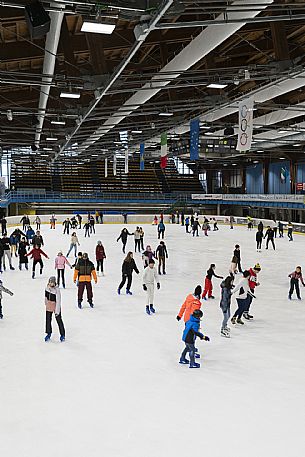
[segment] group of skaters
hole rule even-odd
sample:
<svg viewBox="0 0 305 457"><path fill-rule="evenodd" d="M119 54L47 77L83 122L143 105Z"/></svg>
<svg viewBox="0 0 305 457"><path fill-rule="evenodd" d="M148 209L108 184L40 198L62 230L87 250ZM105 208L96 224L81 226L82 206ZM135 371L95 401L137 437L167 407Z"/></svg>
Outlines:
<svg viewBox="0 0 305 457"><path fill-rule="evenodd" d="M284 226L283 222L279 221L278 222L274 221L270 224L265 228L263 222L261 221L257 224L256 241L256 246L257 252L261 252L263 240L266 239L266 243L265 250L269 248L270 243L275 251L276 249L275 243L275 239L278 233L279 238L284 238ZM289 241L293 241L293 225L288 221L287 228L287 236ZM264 227L266 232L264 234Z"/></svg>

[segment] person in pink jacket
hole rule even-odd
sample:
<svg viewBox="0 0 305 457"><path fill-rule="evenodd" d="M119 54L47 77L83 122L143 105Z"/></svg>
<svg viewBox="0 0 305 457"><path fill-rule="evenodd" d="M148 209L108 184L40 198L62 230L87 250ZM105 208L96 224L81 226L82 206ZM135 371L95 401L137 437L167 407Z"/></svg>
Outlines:
<svg viewBox="0 0 305 457"><path fill-rule="evenodd" d="M55 268L57 271L57 283L59 287L60 281L60 276L62 280L62 285L64 289L65 287L65 275L64 277L65 270L65 266L66 264L70 266L71 269L72 267L71 265L65 256L63 256L62 251L59 251L57 256L55 259Z"/></svg>

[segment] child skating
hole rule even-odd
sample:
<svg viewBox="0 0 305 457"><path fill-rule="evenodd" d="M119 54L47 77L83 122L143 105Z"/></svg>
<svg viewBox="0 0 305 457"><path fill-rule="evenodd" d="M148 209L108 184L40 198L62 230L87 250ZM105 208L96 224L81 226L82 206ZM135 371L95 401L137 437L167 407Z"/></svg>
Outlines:
<svg viewBox="0 0 305 457"><path fill-rule="evenodd" d="M209 269L207 270L207 274L205 278L205 282L204 289L202 296L203 299L207 300L206 295L208 295L208 298L214 299L215 298L212 294L213 288L212 282L212 278L213 276L220 279L223 279L223 276L219 276L215 274L215 270L216 266L215 264L211 264Z"/></svg>
<svg viewBox="0 0 305 457"><path fill-rule="evenodd" d="M183 316L185 322L187 322L190 318L194 311L201 308L201 303L200 299L202 291L201 285L197 285L193 294L189 294L186 298L180 309L180 310L176 318L179 322Z"/></svg>
<svg viewBox="0 0 305 457"><path fill-rule="evenodd" d="M186 323L182 338L185 344L185 348L182 353L180 357L179 364L189 364L189 368L200 368L200 364L195 362L195 358L200 358L200 355L196 353L195 342L197 336L202 340L208 341L210 340L208 336L204 336L200 331L199 333L200 325L200 320L203 316L203 312L199 309L196 309L192 314L189 319ZM186 359L188 352L189 354L190 360Z"/></svg>
<svg viewBox="0 0 305 457"><path fill-rule="evenodd" d="M3 319L3 315L2 302L2 292L4 292L12 296L14 295L12 291L3 286L3 283L1 279L0 282L0 319Z"/></svg>
<svg viewBox="0 0 305 457"><path fill-rule="evenodd" d="M153 259L150 259L148 267L145 270L143 276L143 288L147 293L147 299L146 312L149 316L151 313L155 313L155 310L153 305L154 299L154 286L155 282L157 283L157 287L158 291L160 288L160 284L157 272L155 268L155 263Z"/></svg>
<svg viewBox="0 0 305 457"><path fill-rule="evenodd" d="M49 259L48 255L44 253L45 252L41 250L39 246L35 245L33 248L26 256L31 256L33 260L33 266L32 275L32 279L36 278L35 277L35 272L36 264L39 263L40 265L40 274L42 274L43 268L43 262L41 256L42 255L48 259Z"/></svg>
<svg viewBox="0 0 305 457"><path fill-rule="evenodd" d="M293 295L294 291L295 290L298 300L301 300L301 298L299 286L299 281L301 281L302 285L305 286L305 285L302 274L301 267L297 265L296 270L287 276L290 278L290 288L288 296L289 300L291 300Z"/></svg>
<svg viewBox="0 0 305 457"><path fill-rule="evenodd" d="M61 342L65 341L65 330L61 315L61 294L59 289L56 283L56 279L53 275L52 277L50 277L47 285L45 289L45 295L46 317L46 333L45 340L47 343L50 339L52 334L52 317L54 312L58 326L60 334L60 340Z"/></svg>

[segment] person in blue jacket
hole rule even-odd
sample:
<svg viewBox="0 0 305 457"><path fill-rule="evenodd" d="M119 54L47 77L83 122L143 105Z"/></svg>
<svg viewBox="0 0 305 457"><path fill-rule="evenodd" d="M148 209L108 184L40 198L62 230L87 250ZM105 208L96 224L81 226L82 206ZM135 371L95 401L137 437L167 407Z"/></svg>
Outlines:
<svg viewBox="0 0 305 457"><path fill-rule="evenodd" d="M185 327L183 334L182 339L185 343L185 348L182 353L180 359L179 363L184 364L189 364L189 368L200 368L200 364L195 362L195 357L200 358L200 354L196 354L195 341L197 336L202 340L208 341L210 340L208 336L204 336L203 334L199 332L200 324L200 320L203 316L203 312L199 309L196 309L193 313L188 321L186 322ZM186 359L187 352L189 353L190 361Z"/></svg>
<svg viewBox="0 0 305 457"><path fill-rule="evenodd" d="M35 234L35 231L30 227L29 226L26 232L26 237L29 243L31 244L31 242Z"/></svg>
<svg viewBox="0 0 305 457"><path fill-rule="evenodd" d="M189 230L190 221L190 217L188 215L185 220L185 223L186 233L190 233Z"/></svg>
<svg viewBox="0 0 305 457"><path fill-rule="evenodd" d="M158 225L158 238L159 240L162 236L162 239L164 239L165 227L165 225L163 221L160 221Z"/></svg>

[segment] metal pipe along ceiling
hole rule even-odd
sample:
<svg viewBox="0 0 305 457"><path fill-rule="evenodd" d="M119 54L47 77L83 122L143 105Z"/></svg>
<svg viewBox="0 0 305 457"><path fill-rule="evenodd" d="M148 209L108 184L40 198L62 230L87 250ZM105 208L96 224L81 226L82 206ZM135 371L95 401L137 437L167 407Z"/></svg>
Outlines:
<svg viewBox="0 0 305 457"><path fill-rule="evenodd" d="M60 39L61 27L64 16L64 12L51 12L49 13L51 20L50 29L46 37L45 52L43 67L43 74L52 75L54 74L54 71L56 62L56 58L59 40ZM40 95L38 111L38 117L39 123L36 129L35 140L35 145L39 148L40 139L45 117L46 109L50 91L51 86L50 85L52 81L52 77L43 77L40 91Z"/></svg>
<svg viewBox="0 0 305 457"><path fill-rule="evenodd" d="M81 153L109 131L111 130L113 126L118 124L139 107L149 100L163 88L169 84L168 75L161 74L164 72L176 72L173 77L178 77L182 73L190 68L246 24L241 22L236 24L226 24L222 26L209 26L205 29L188 45L153 77L150 82L144 85L145 91L142 90L137 92L124 103L121 108L100 127L80 146L79 151ZM262 4L262 10L252 11L249 6L249 11L237 12L228 11L228 17L235 19L245 19L250 17L254 17L266 8L268 4L272 4L274 0L257 0L256 5ZM252 0L244 0L244 7L248 3L252 3ZM216 18L216 20L220 19L222 15ZM232 5L238 4L235 1ZM120 115L123 110L125 112Z"/></svg>

